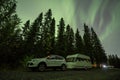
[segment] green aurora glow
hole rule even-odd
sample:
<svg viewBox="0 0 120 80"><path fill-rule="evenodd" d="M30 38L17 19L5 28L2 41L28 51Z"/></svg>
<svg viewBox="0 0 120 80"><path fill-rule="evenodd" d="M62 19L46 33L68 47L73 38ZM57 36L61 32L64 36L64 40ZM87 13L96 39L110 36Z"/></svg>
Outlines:
<svg viewBox="0 0 120 80"><path fill-rule="evenodd" d="M76 30L76 28L79 28L81 32L83 29L83 24L86 23L89 27L93 27L96 32L100 38L101 42L102 42L103 46L108 54L112 54L114 53L119 55L120 57L120 48L119 50L120 44L120 37L119 39L120 30L119 32L120 26L120 9L119 11L120 5L120 0L18 0L17 11L18 15L22 20L24 24L29 18L31 21L31 22L37 17L39 13L43 12L44 13L49 9L51 8L52 9L53 17L55 17L57 23L56 23L57 25L61 17L63 17L65 21L65 25L70 24L73 29ZM80 33L83 34L83 32Z"/></svg>

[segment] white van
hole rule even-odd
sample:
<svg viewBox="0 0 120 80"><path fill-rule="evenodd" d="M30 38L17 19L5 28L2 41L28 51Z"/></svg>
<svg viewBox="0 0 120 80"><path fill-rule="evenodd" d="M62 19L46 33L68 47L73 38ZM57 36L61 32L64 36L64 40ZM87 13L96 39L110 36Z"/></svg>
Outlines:
<svg viewBox="0 0 120 80"><path fill-rule="evenodd" d="M84 68L85 69L92 68L92 66L91 62L90 57L82 54L75 54L71 55L68 55L66 58L67 64L67 68L70 69L79 69Z"/></svg>

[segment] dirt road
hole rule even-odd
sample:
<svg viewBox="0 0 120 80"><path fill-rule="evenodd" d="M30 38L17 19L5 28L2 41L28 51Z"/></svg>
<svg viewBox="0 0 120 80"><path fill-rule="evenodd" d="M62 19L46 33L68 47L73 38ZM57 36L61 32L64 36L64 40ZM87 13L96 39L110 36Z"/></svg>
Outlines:
<svg viewBox="0 0 120 80"><path fill-rule="evenodd" d="M53 71L51 70L43 72L35 72L19 71L8 71L0 72L0 80L120 80L120 70L118 69L103 69L105 70L101 69L93 69L91 70L86 71L84 70L75 70L59 71Z"/></svg>

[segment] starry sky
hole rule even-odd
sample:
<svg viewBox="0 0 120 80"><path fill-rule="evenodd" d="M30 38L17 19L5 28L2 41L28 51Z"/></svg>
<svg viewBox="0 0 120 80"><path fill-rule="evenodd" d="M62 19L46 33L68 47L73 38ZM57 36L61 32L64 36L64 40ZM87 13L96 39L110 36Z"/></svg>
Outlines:
<svg viewBox="0 0 120 80"><path fill-rule="evenodd" d="M107 55L112 54L117 54L120 58L120 36L119 38L120 32L120 0L17 0L17 7L16 11L20 18L21 18L22 24L23 24L28 20L30 19L31 23L42 11L44 14L49 10L47 9L52 9L53 17L55 17L56 21L56 24L58 24L61 17L63 17L65 21L65 25L70 24L70 25L75 31L77 27L78 28L79 28L81 36L82 34L83 36L83 24L86 23L89 27L93 27L95 31L100 39L103 46L107 54Z"/></svg>

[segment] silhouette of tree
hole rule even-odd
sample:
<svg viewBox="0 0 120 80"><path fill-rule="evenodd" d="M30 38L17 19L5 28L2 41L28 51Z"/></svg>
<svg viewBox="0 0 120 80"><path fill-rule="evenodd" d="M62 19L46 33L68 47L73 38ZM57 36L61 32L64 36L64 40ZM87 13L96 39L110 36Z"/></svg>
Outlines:
<svg viewBox="0 0 120 80"><path fill-rule="evenodd" d="M27 41L28 34L30 30L30 20L26 21L27 22L23 25L25 26L21 28L23 28L23 34L22 32L23 40L26 41Z"/></svg>
<svg viewBox="0 0 120 80"><path fill-rule="evenodd" d="M84 51L84 44L81 36L78 29L77 28L75 35L75 43L76 53L85 54Z"/></svg>
<svg viewBox="0 0 120 80"><path fill-rule="evenodd" d="M7 62L7 65L11 65L12 67L13 62L17 63L15 62L18 61L19 57L18 58L19 54L18 51L20 46L21 38L20 31L21 31L19 27L20 21L20 19L19 19L17 14L15 13L16 5L16 1L14 0L0 0L0 52L1 50L0 55L0 63L3 64L1 63L6 64Z"/></svg>
<svg viewBox="0 0 120 80"><path fill-rule="evenodd" d="M58 26L58 33L56 45L56 52L54 53L61 55L61 56L65 56L66 49L65 48L65 24L63 18L61 18L61 19Z"/></svg>
<svg viewBox="0 0 120 80"><path fill-rule="evenodd" d="M35 20L30 27L28 34L26 39L27 39L26 43L28 44L26 46L27 50L27 54L31 54L30 55L34 53L35 55L35 47L38 41L41 36L39 33L41 31L39 31L41 26L42 26L43 13L40 13L40 14ZM28 23L28 25L29 25L29 24Z"/></svg>
<svg viewBox="0 0 120 80"><path fill-rule="evenodd" d="M109 65L114 66L116 68L120 68L120 58L116 55L108 55L108 59Z"/></svg>
<svg viewBox="0 0 120 80"><path fill-rule="evenodd" d="M22 49L21 53L23 53L23 55L27 54L28 52L27 45L30 43L27 43L28 39L28 37L31 25L30 24L30 20L26 21L26 22L22 28L23 29L22 32L22 38L23 38L22 42L23 40L22 44L22 48L20 49Z"/></svg>
<svg viewBox="0 0 120 80"><path fill-rule="evenodd" d="M89 56L90 56L91 60L92 64L93 62L93 56L92 47L91 38L91 34L89 29L87 25L85 23L84 26L84 33L83 37L85 46L85 54Z"/></svg>
<svg viewBox="0 0 120 80"><path fill-rule="evenodd" d="M50 26L50 32L49 30L50 36L50 43L51 45L50 44L51 48L50 53L54 54L55 49L54 51L55 47L55 19L53 18L51 23Z"/></svg>
<svg viewBox="0 0 120 80"><path fill-rule="evenodd" d="M94 28L91 28L92 36L92 46L94 55L93 53L93 55L96 61L97 65L100 65L102 63L106 63L107 61L107 59L105 51L102 46L100 41L97 35L93 29Z"/></svg>
<svg viewBox="0 0 120 80"><path fill-rule="evenodd" d="M65 35L65 43L66 47L65 45L66 49L66 53L65 56L72 54L74 54L74 34L73 29L69 26L71 25L67 25Z"/></svg>
<svg viewBox="0 0 120 80"><path fill-rule="evenodd" d="M14 0L0 0L0 27L4 27L4 25L5 25L7 21L9 21L11 16L15 16L12 14L15 14L16 5L16 1Z"/></svg>
<svg viewBox="0 0 120 80"><path fill-rule="evenodd" d="M43 50L45 55L48 55L49 52L50 54L51 48L52 50L51 43L50 39L51 41L51 35L54 33L51 33L52 25L51 27L52 19L52 12L50 8L46 13L45 16L43 27L43 31L42 36L43 34L42 38L42 42L44 50Z"/></svg>

